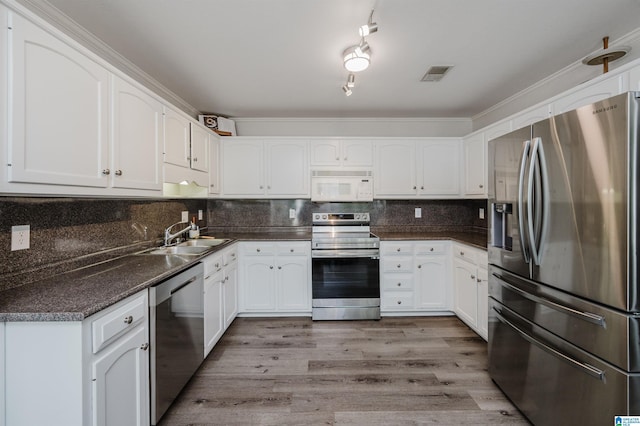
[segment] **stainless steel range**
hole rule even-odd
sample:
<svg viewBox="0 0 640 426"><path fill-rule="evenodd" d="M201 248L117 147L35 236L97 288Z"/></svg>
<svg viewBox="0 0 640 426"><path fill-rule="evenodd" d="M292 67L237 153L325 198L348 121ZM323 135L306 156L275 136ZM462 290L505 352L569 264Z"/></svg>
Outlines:
<svg viewBox="0 0 640 426"><path fill-rule="evenodd" d="M347 320L380 319L379 238L370 232L370 213L312 213L312 320Z"/></svg>

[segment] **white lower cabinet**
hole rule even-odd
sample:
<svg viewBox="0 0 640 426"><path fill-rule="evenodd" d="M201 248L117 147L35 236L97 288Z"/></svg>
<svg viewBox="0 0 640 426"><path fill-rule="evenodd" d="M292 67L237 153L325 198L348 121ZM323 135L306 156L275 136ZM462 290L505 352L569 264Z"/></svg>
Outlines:
<svg viewBox="0 0 640 426"><path fill-rule="evenodd" d="M449 241L381 241L381 314L401 314L414 315L421 312L428 313L442 313L452 311L451 301L449 255Z"/></svg>
<svg viewBox="0 0 640 426"><path fill-rule="evenodd" d="M205 269L204 290L204 357L206 357L238 314L237 247L237 243L230 247L210 255L202 261Z"/></svg>
<svg viewBox="0 0 640 426"><path fill-rule="evenodd" d="M457 316L486 340L488 336L487 329L488 313L487 309L488 303L487 255L485 251L454 242L453 247L453 272L454 294L454 310Z"/></svg>
<svg viewBox="0 0 640 426"><path fill-rule="evenodd" d="M6 425L17 426L46 425L82 426L87 425L149 425L149 324L148 291L144 290L82 321L20 322L5 322L5 419Z"/></svg>
<svg viewBox="0 0 640 426"><path fill-rule="evenodd" d="M307 315L311 313L311 271L310 262L311 248L309 242L282 241L278 242L240 242L241 267L240 276L241 287L240 310L242 314L302 314Z"/></svg>

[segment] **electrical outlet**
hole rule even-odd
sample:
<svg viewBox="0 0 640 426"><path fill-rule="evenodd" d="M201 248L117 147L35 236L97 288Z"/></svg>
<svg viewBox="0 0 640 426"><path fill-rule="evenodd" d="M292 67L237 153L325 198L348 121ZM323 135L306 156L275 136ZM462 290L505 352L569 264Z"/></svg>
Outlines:
<svg viewBox="0 0 640 426"><path fill-rule="evenodd" d="M11 251L21 250L25 249L29 249L30 245L30 225L22 225L20 226L12 226L11 231Z"/></svg>
<svg viewBox="0 0 640 426"><path fill-rule="evenodd" d="M415 218L421 218L422 216L422 209L420 207L416 207L418 208L415 208L415 213L414 211Z"/></svg>
<svg viewBox="0 0 640 426"><path fill-rule="evenodd" d="M483 208L479 208L479 217L480 219L484 219L485 217L485 209Z"/></svg>
<svg viewBox="0 0 640 426"><path fill-rule="evenodd" d="M203 212L202 210L198 210L198 220L203 220Z"/></svg>
<svg viewBox="0 0 640 426"><path fill-rule="evenodd" d="M296 217L296 210L294 209L289 209L289 218L291 219L295 219Z"/></svg>
<svg viewBox="0 0 640 426"><path fill-rule="evenodd" d="M187 211L182 211L181 214L181 222L189 222L189 212Z"/></svg>

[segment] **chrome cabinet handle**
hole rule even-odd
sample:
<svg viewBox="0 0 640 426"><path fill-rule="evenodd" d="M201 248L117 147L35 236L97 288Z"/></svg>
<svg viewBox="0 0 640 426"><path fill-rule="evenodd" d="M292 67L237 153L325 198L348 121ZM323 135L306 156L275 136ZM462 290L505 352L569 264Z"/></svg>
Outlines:
<svg viewBox="0 0 640 426"><path fill-rule="evenodd" d="M418 268L421 269L422 265L418 265Z"/></svg>
<svg viewBox="0 0 640 426"><path fill-rule="evenodd" d="M195 162L199 161L198 160L197 157L194 157L193 160Z"/></svg>
<svg viewBox="0 0 640 426"><path fill-rule="evenodd" d="M140 349L144 351L146 351L149 347L149 343L145 343L141 345Z"/></svg>
<svg viewBox="0 0 640 426"><path fill-rule="evenodd" d="M256 251L259 252L262 250L259 248L257 248Z"/></svg>
<svg viewBox="0 0 640 426"><path fill-rule="evenodd" d="M424 186L421 186L421 190L424 190Z"/></svg>
<svg viewBox="0 0 640 426"><path fill-rule="evenodd" d="M415 191L417 188L417 186L414 185L413 188Z"/></svg>
<svg viewBox="0 0 640 426"><path fill-rule="evenodd" d="M338 157L335 158L337 162L338 161L341 159Z"/></svg>
<svg viewBox="0 0 640 426"><path fill-rule="evenodd" d="M397 284L398 287L401 287L401 283L399 281Z"/></svg>
<svg viewBox="0 0 640 426"><path fill-rule="evenodd" d="M111 169L103 169L102 172L103 175L109 175L111 171L109 170Z"/></svg>
<svg viewBox="0 0 640 426"><path fill-rule="evenodd" d="M401 248L397 248L397 252L400 252L401 250Z"/></svg>
<svg viewBox="0 0 640 426"><path fill-rule="evenodd" d="M271 269L275 268L271 265L270 268Z"/></svg>
<svg viewBox="0 0 640 426"><path fill-rule="evenodd" d="M397 268L401 268L401 264L399 264L398 263Z"/></svg>
<svg viewBox="0 0 640 426"><path fill-rule="evenodd" d="M430 251L433 252L434 250L433 246L432 248L431 246Z"/></svg>
<svg viewBox="0 0 640 426"><path fill-rule="evenodd" d="M129 324L131 324L133 322L133 318L132 316L128 316L124 318L124 323Z"/></svg>
<svg viewBox="0 0 640 426"><path fill-rule="evenodd" d="M479 278L477 278L477 282L479 283L483 281Z"/></svg>
<svg viewBox="0 0 640 426"><path fill-rule="evenodd" d="M401 305L402 302L401 301L397 301L397 304L400 305Z"/></svg>
<svg viewBox="0 0 640 426"><path fill-rule="evenodd" d="M293 253L294 251L294 249L290 249L290 252Z"/></svg>
<svg viewBox="0 0 640 426"><path fill-rule="evenodd" d="M280 270L283 268L280 266L278 266L278 269Z"/></svg>
<svg viewBox="0 0 640 426"><path fill-rule="evenodd" d="M483 188L483 184L481 184L480 183L479 188Z"/></svg>
<svg viewBox="0 0 640 426"><path fill-rule="evenodd" d="M120 171L119 169L115 171L115 175L117 176L121 176L123 174L121 170Z"/></svg>
<svg viewBox="0 0 640 426"><path fill-rule="evenodd" d="M464 256L464 252L462 251L459 252L461 256Z"/></svg>
<svg viewBox="0 0 640 426"><path fill-rule="evenodd" d="M473 281L474 280L476 279L475 275L471 275L470 277Z"/></svg>

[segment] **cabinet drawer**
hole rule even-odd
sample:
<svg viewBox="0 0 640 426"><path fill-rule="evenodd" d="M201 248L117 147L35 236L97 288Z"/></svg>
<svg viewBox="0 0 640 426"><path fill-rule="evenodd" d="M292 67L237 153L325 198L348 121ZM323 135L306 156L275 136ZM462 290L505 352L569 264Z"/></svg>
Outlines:
<svg viewBox="0 0 640 426"><path fill-rule="evenodd" d="M216 254L211 255L204 259L203 263L204 265L204 272L206 277L216 272L221 270L223 265L222 255Z"/></svg>
<svg viewBox="0 0 640 426"><path fill-rule="evenodd" d="M415 248L415 253L420 255L427 254L443 254L446 252L447 244L446 242L419 242L421 243L416 243Z"/></svg>
<svg viewBox="0 0 640 426"><path fill-rule="evenodd" d="M146 295L143 294L137 298L114 310L99 318L92 322L93 353L96 353L109 344L111 340L120 335L133 328L138 324L144 321L147 310Z"/></svg>
<svg viewBox="0 0 640 426"><path fill-rule="evenodd" d="M382 288L386 291L391 290L400 291L409 290L413 290L414 286L413 281L413 275L405 274L385 274L383 277Z"/></svg>
<svg viewBox="0 0 640 426"><path fill-rule="evenodd" d="M414 303L414 299L413 292L397 292L392 293L385 293L381 301L381 308L388 310L404 310L413 309Z"/></svg>
<svg viewBox="0 0 640 426"><path fill-rule="evenodd" d="M477 254L476 250L470 247L458 244L454 244L453 248L453 252L454 256L459 258L464 259L472 263L476 263L476 254Z"/></svg>
<svg viewBox="0 0 640 426"><path fill-rule="evenodd" d="M229 249L222 254L222 262L223 266L227 266L231 263L236 261L238 257L238 252L237 247L232 247L234 248Z"/></svg>
<svg viewBox="0 0 640 426"><path fill-rule="evenodd" d="M241 250L243 255L276 255L277 247L275 243L255 242L248 242L246 243L242 243Z"/></svg>
<svg viewBox="0 0 640 426"><path fill-rule="evenodd" d="M382 263L383 272L413 272L413 257L399 257L385 258Z"/></svg>
<svg viewBox="0 0 640 426"><path fill-rule="evenodd" d="M405 242L385 242L387 241L381 243L381 252L386 255L408 255L413 254L413 243Z"/></svg>
<svg viewBox="0 0 640 426"><path fill-rule="evenodd" d="M487 268L488 262L488 255L487 251L480 250L477 252L477 256L476 261L478 265L482 267Z"/></svg>
<svg viewBox="0 0 640 426"><path fill-rule="evenodd" d="M310 242L292 242L290 243L280 243L277 248L277 254L282 255L310 255Z"/></svg>

